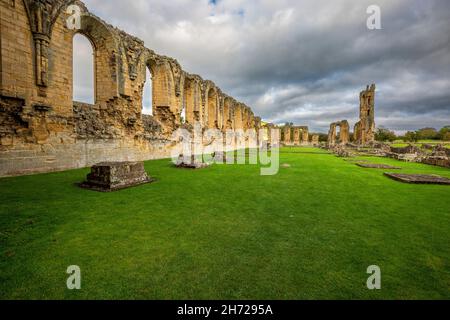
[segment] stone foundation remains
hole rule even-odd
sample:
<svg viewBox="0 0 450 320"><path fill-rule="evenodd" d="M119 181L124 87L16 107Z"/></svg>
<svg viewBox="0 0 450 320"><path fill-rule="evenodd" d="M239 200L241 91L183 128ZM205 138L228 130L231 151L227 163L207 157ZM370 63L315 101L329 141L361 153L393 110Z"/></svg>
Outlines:
<svg viewBox="0 0 450 320"><path fill-rule="evenodd" d="M144 168L143 162L109 162L105 163L102 163L95 165L91 168L91 173L87 175L87 180L79 185L83 188L90 189L97 191L106 192L114 191L152 182L154 179L149 178Z"/></svg>
<svg viewBox="0 0 450 320"><path fill-rule="evenodd" d="M357 162L356 165L360 167L366 168L377 169L397 169L399 170L403 168L397 167L396 167L384 164L369 163L363 162Z"/></svg>
<svg viewBox="0 0 450 320"><path fill-rule="evenodd" d="M433 184L446 185L450 185L450 179L442 177L436 175L432 175L410 174L405 174L387 173L383 173L387 176L392 179L402 182L406 183L419 184Z"/></svg>

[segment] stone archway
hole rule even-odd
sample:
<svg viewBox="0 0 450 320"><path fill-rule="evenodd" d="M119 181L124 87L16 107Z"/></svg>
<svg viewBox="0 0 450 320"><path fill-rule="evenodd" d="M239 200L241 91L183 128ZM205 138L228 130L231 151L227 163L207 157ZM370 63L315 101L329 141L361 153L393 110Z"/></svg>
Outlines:
<svg viewBox="0 0 450 320"><path fill-rule="evenodd" d="M208 128L216 128L218 127L218 123L217 110L218 109L217 104L218 97L217 96L217 92L215 88L212 87L208 89L207 96L207 102L208 122Z"/></svg>
<svg viewBox="0 0 450 320"><path fill-rule="evenodd" d="M168 62L161 59L153 54L150 50L146 50L141 56L139 64L140 66L138 76L142 78L146 68L150 70L152 82L152 111L154 119L158 121L162 126L165 132L172 132L176 129L177 125L180 121L178 110L181 114L181 107L179 111L175 91L175 84L171 68Z"/></svg>
<svg viewBox="0 0 450 320"><path fill-rule="evenodd" d="M96 93L95 68L95 50L92 41L87 37L80 33L76 33L73 38L73 50L74 54L72 56L72 100L81 103L93 105L95 104Z"/></svg>
<svg viewBox="0 0 450 320"><path fill-rule="evenodd" d="M183 99L183 103L185 110L186 122L189 124L193 124L201 121L200 102L200 87L197 81L193 79L185 77L184 80Z"/></svg>
<svg viewBox="0 0 450 320"><path fill-rule="evenodd" d="M329 146L333 146L337 144L344 145L348 143L350 138L349 125L348 121L346 120L341 120L343 121L332 123L330 127L328 135L328 144ZM340 130L339 139L337 139L337 127Z"/></svg>
<svg viewBox="0 0 450 320"><path fill-rule="evenodd" d="M229 130L233 129L233 123L231 119L231 113L232 103L230 98L229 97L225 97L224 101L223 116L223 130Z"/></svg>

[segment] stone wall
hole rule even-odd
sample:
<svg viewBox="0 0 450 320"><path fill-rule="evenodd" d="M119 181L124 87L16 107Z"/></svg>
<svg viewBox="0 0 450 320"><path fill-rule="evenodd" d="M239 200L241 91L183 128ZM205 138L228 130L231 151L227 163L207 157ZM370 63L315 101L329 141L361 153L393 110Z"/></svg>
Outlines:
<svg viewBox="0 0 450 320"><path fill-rule="evenodd" d="M168 157L172 146L171 135L177 128L199 122L205 128L217 128L221 130L258 128L260 121L248 106L227 95L211 81L184 71L175 59L159 55L144 45L143 41L112 26L90 13L82 2L75 0L0 0L0 33L0 176L4 176L69 169L88 166L101 161L143 160ZM73 102L73 38L76 33L84 34L93 43L95 74L95 103L91 105ZM152 79L153 116L142 115L142 101L147 69L151 71ZM68 30L66 8L73 3L82 9L81 30ZM180 117L184 108L185 121Z"/></svg>
<svg viewBox="0 0 450 320"><path fill-rule="evenodd" d="M289 124L286 124L286 125L282 127L283 137L283 141L282 141L284 145L288 145L295 146L302 145L306 146L310 144L309 139L309 128L306 126L293 126Z"/></svg>

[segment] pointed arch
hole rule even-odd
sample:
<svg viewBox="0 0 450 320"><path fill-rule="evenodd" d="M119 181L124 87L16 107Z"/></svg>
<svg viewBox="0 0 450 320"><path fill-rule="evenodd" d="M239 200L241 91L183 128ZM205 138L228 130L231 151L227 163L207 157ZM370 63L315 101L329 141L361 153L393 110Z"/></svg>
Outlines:
<svg viewBox="0 0 450 320"><path fill-rule="evenodd" d="M232 102L230 97L225 97L224 101L223 116L223 130L232 129L231 110L232 106Z"/></svg>
<svg viewBox="0 0 450 320"><path fill-rule="evenodd" d="M217 90L213 87L209 88L209 89L207 93L207 99L208 105L207 103L208 121L208 128L216 128L218 125L218 116L217 118L218 110L218 99Z"/></svg>
<svg viewBox="0 0 450 320"><path fill-rule="evenodd" d="M144 79L146 73L148 68L151 77L152 107L152 114L155 119L163 125L163 129L166 133L174 130L177 126L177 119L180 120L177 115L178 109L173 76L171 68L168 62L164 58L157 55L152 51L147 49L140 55L137 70L137 79Z"/></svg>
<svg viewBox="0 0 450 320"><path fill-rule="evenodd" d="M96 95L94 66L95 62L94 55L94 47L89 38L79 33L76 33L73 38L73 51L72 66L73 70L72 77L73 75L72 84L72 100L75 101L91 104L95 104L95 99Z"/></svg>
<svg viewBox="0 0 450 320"><path fill-rule="evenodd" d="M201 121L200 108L200 88L198 82L194 79L187 77L185 77L183 85L183 107L185 108L186 118L186 122L190 124Z"/></svg>
<svg viewBox="0 0 450 320"><path fill-rule="evenodd" d="M234 116L235 122L235 130L238 130L243 129L243 116L242 118L243 109L242 104L239 104L239 103L235 105L235 118Z"/></svg>
<svg viewBox="0 0 450 320"><path fill-rule="evenodd" d="M118 69L115 67L118 63L117 57L118 45L112 32L107 25L97 17L86 12L81 15L81 29L76 31L73 35L80 34L86 37L92 45L94 53L94 72L95 102L107 101L114 97L118 96Z"/></svg>
<svg viewBox="0 0 450 320"><path fill-rule="evenodd" d="M152 74L149 68L146 65L145 70L145 80L143 85L142 110L142 114L151 115L153 115L153 79Z"/></svg>

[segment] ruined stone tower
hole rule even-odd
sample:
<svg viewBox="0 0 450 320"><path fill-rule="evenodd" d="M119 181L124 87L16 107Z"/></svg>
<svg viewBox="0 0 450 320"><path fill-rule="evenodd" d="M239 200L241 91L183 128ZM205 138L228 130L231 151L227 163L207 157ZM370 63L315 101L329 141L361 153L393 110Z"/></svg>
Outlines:
<svg viewBox="0 0 450 320"><path fill-rule="evenodd" d="M375 95L375 84L370 85L372 86L367 86L366 90L362 91L360 94L360 121L355 125L354 130L354 139L356 143L361 144L366 144L375 141L375 124L374 117Z"/></svg>

